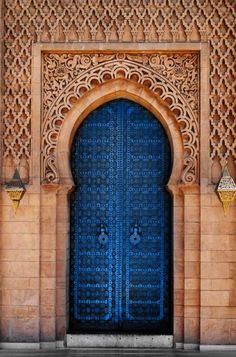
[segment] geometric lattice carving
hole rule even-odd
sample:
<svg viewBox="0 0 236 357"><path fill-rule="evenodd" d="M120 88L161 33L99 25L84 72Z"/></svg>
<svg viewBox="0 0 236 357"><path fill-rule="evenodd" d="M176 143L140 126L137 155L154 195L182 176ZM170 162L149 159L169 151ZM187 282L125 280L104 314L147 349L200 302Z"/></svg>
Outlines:
<svg viewBox="0 0 236 357"><path fill-rule="evenodd" d="M43 101L42 146L42 157L43 179L48 182L58 182L58 175L55 151L58 135L65 115L71 108L76 101L95 86L110 80L122 77L144 85L157 94L167 103L177 118L182 135L185 153L184 158L184 169L182 177L182 181L186 183L194 183L198 178L199 134L198 113L199 93L198 54L129 54L125 53L113 54L96 54L44 53L43 58Z"/></svg>
<svg viewBox="0 0 236 357"><path fill-rule="evenodd" d="M213 161L218 160L220 165L224 166L228 160L233 161L236 157L235 124L235 72L234 63L236 55L236 41L234 29L236 15L235 0L197 0L193 1L185 0L155 0L151 1L141 0L14 0L7 0L4 6L5 42L4 65L4 95L3 99L4 125L4 135L3 139L5 160L9 160L17 165L24 163L26 167L30 157L31 125L31 95L30 86L32 54L31 50L33 42L78 42L82 41L123 42L174 42L209 41L210 45L210 117L211 133L210 137L211 157Z"/></svg>

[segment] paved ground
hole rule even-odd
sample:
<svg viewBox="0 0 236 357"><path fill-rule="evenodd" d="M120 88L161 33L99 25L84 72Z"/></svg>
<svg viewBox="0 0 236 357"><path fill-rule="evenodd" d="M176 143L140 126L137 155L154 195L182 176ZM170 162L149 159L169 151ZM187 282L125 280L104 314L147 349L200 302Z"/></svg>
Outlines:
<svg viewBox="0 0 236 357"><path fill-rule="evenodd" d="M0 357L65 357L128 357L168 357L236 357L236 351L232 352L218 352L214 351L210 352L188 351L172 350L138 349L85 349L62 349L54 351L50 350L41 350L37 351L23 350L19 351L11 350L0 350Z"/></svg>

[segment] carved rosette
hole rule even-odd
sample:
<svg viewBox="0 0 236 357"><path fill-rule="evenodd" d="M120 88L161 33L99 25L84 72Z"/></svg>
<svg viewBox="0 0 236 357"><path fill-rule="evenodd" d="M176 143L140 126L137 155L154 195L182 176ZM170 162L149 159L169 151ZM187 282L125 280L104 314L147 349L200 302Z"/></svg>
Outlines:
<svg viewBox="0 0 236 357"><path fill-rule="evenodd" d="M44 53L43 58L43 112L42 135L42 178L44 182L57 183L59 178L56 156L56 149L59 132L66 114L81 97L95 86L120 77L139 83L147 87L163 99L173 112L179 124L182 136L184 148L184 167L182 178L182 183L193 183L198 181L199 138L199 93L198 54L129 54L125 53L113 54L75 54L69 53L57 54Z"/></svg>

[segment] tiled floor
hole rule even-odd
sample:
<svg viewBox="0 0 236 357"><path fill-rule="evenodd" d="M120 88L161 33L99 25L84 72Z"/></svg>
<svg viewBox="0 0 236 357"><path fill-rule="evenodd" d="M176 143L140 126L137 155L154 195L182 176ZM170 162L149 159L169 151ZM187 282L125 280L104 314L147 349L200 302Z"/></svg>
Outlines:
<svg viewBox="0 0 236 357"><path fill-rule="evenodd" d="M41 350L37 351L23 350L0 350L0 356L3 357L68 357L152 357L156 356L157 357L161 356L166 357L206 357L236 357L236 351L224 352L226 351L218 352L215 351L209 352L189 351L177 350L136 349L60 349L56 350Z"/></svg>

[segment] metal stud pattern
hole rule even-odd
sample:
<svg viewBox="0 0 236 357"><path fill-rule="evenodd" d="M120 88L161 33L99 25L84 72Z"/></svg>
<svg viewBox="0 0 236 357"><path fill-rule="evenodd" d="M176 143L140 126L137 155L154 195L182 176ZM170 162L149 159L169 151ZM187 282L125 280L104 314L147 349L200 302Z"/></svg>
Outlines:
<svg viewBox="0 0 236 357"><path fill-rule="evenodd" d="M107 103L92 112L80 127L75 136L72 148L71 161L72 171L76 187L71 199L71 331L124 331L169 333L171 329L170 239L171 233L170 197L165 188L170 172L170 149L167 136L162 126L152 114L138 104L125 99L119 99Z"/></svg>

